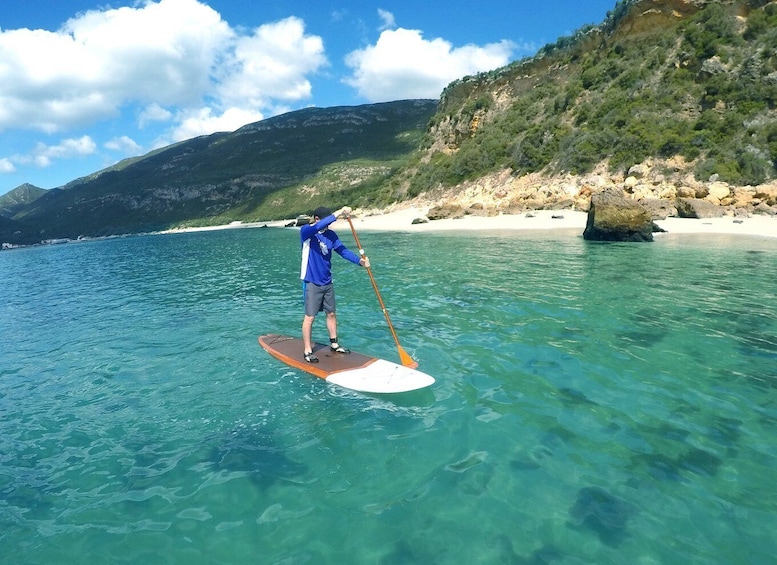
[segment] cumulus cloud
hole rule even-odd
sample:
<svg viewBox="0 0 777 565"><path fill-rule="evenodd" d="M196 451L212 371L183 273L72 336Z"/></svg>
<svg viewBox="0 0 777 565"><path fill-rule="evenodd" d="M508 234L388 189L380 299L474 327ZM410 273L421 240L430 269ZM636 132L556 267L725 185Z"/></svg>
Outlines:
<svg viewBox="0 0 777 565"><path fill-rule="evenodd" d="M294 101L309 98L311 94L311 85L307 77L327 64L322 38L305 34L304 21L294 16L283 20L258 27L252 35L237 38L234 49L224 59L221 79L217 91L219 99L226 105L246 105L254 109L266 108L276 100Z"/></svg>
<svg viewBox="0 0 777 565"><path fill-rule="evenodd" d="M0 174L10 174L16 172L16 168L9 158L0 158Z"/></svg>
<svg viewBox="0 0 777 565"><path fill-rule="evenodd" d="M124 135L115 138L105 143L105 147L110 150L122 153L128 155L136 155L142 150L141 146L128 136Z"/></svg>
<svg viewBox="0 0 777 565"><path fill-rule="evenodd" d="M187 120L192 120L191 112L202 111L207 123L214 123L214 113L225 123L241 113L252 118L272 109L279 99L286 102L310 98L311 86L307 76L326 64L322 38L305 33L303 22L295 17L261 26L250 35L241 35L229 26L214 9L196 0L160 0L123 8L91 10L69 20L57 31L20 29L0 31L0 131L10 128L31 129L52 133L117 117L130 106L145 108L137 113L139 126L172 119L183 109Z"/></svg>
<svg viewBox="0 0 777 565"><path fill-rule="evenodd" d="M456 48L448 41L438 38L430 40L425 39L419 30L399 29L383 31L375 44L348 54L345 62L353 70L352 75L345 79L345 83L358 90L359 94L371 102L380 102L398 99L421 98L437 98L445 86L455 79L504 66L510 62L516 44L506 40L482 46L468 45Z"/></svg>
<svg viewBox="0 0 777 565"><path fill-rule="evenodd" d="M138 123L139 127L143 128L154 122L168 122L173 116L172 112L164 108L155 102L142 109L138 118Z"/></svg>
<svg viewBox="0 0 777 565"><path fill-rule="evenodd" d="M80 13L55 30L0 28L0 133L9 131L3 152L28 151L24 154L0 156L0 173L14 173L26 166L49 167L54 161L104 152L142 153L141 143L155 147L217 131L230 131L313 100L313 77L333 75L322 38L307 31L304 20L292 16L253 28L233 27L203 0L138 0L130 6L117 8L103 7ZM425 39L420 31L398 28L392 12L379 8L380 36L376 43L350 53L346 59L350 74L343 81L370 102L407 98L436 98L451 80L507 64L516 46L508 41L485 45L456 47L442 39ZM99 145L89 136L67 138L57 144L26 142L41 132L66 138L72 130L104 131L107 123L117 137L107 140L94 133ZM347 12L332 15L334 23ZM136 142L144 137L155 141Z"/></svg>
<svg viewBox="0 0 777 565"><path fill-rule="evenodd" d="M382 22L382 24L379 29L381 30L392 29L396 28L396 23L394 15L390 12L379 8L378 10L378 14Z"/></svg>
<svg viewBox="0 0 777 565"><path fill-rule="evenodd" d="M95 143L90 136L85 135L79 138L68 138L53 146L39 145L36 151L36 156L42 166L47 166L52 159L63 159L75 156L83 156L92 154L96 151L97 147Z"/></svg>
<svg viewBox="0 0 777 565"><path fill-rule="evenodd" d="M49 167L53 161L94 154L97 149L97 145L90 136L85 135L79 138L68 138L61 141L55 145L47 145L43 143L37 143L34 149L30 154L24 155L15 155L9 159L18 164L32 164L40 168Z"/></svg>
<svg viewBox="0 0 777 565"><path fill-rule="evenodd" d="M112 121L125 130L113 139L101 141L99 150L120 153L127 156L204 134L234 130L246 124L287 110L296 103L312 98L311 77L328 65L322 38L307 32L303 20L291 17L249 30L231 27L215 10L199 0L140 0L129 7L92 9L73 17L56 30L28 29L0 30L0 133L11 130L18 138L40 133L65 135L74 129L101 128ZM24 167L47 168L59 160L97 153L98 145L88 137L66 139L55 145L29 142L27 154L0 155L0 173L14 173ZM148 129L153 140L142 146L129 136L133 130Z"/></svg>
<svg viewBox="0 0 777 565"><path fill-rule="evenodd" d="M211 108L204 107L196 110L186 112L178 120L178 124L171 133L171 140L160 140L159 145L165 145L171 142L183 140L220 131L233 131L246 124L258 121L264 118L262 114L257 112L240 108L230 108L222 113L216 115Z"/></svg>
<svg viewBox="0 0 777 565"><path fill-rule="evenodd" d="M39 142L28 154L16 154L8 157L0 158L0 173L17 173L17 166L32 166L43 169L51 166L55 161L94 154L97 148L95 142L87 135L80 138L68 138L55 145L49 145Z"/></svg>
<svg viewBox="0 0 777 565"><path fill-rule="evenodd" d="M0 95L0 128L33 128L48 132L54 132L116 116L124 105L131 103L185 104L194 102L210 88L210 72L219 55L233 36L233 32L214 10L194 0L162 0L142 7L89 11L69 20L57 31L19 29L0 32Z"/></svg>

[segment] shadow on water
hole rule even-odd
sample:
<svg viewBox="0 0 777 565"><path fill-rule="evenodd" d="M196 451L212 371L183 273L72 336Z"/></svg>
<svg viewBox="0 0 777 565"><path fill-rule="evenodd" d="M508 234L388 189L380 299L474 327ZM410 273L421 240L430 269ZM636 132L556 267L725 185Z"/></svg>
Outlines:
<svg viewBox="0 0 777 565"><path fill-rule="evenodd" d="M553 451L548 447L544 445L538 445L532 447L518 457L510 461L510 468L515 471L529 471L541 469L545 460L553 457Z"/></svg>
<svg viewBox="0 0 777 565"><path fill-rule="evenodd" d="M307 466L290 459L286 454L286 447L278 443L272 433L252 430L238 430L226 437L223 442L211 448L208 455L208 461L213 464L215 470L220 471L243 473L255 484L263 490L277 482L299 482L308 470Z"/></svg>
<svg viewBox="0 0 777 565"><path fill-rule="evenodd" d="M526 556L517 554L514 549L512 542L507 535L502 535L497 541L500 552L504 559L502 562L510 563L516 565L541 565L563 560L565 556L563 552L553 545L545 545L530 554Z"/></svg>
<svg viewBox="0 0 777 565"><path fill-rule="evenodd" d="M556 453L566 445L570 445L579 439L578 434L559 424L549 417L543 428L546 432L541 435L538 443L516 454L509 462L510 468L515 471L533 471L543 467L555 457ZM599 406L595 403L591 402L595 406Z"/></svg>
<svg viewBox="0 0 777 565"><path fill-rule="evenodd" d="M661 481L686 481L688 473L712 477L717 475L723 459L710 451L695 447L689 443L690 434L688 430L675 426L664 424L657 427L646 427L642 429L643 436L654 449L649 453L638 453L630 456L630 467L632 471L643 472L654 479ZM740 434L739 427L742 423L737 420L722 418L716 418L709 427L705 436L719 444L728 456L735 456L737 451L736 446Z"/></svg>
<svg viewBox="0 0 777 565"><path fill-rule="evenodd" d="M560 398L564 406L568 408L577 408L583 405L598 406L599 404L591 400L582 392L576 389L564 387L558 389L560 394Z"/></svg>
<svg viewBox="0 0 777 565"><path fill-rule="evenodd" d="M214 481L218 484L228 475L245 476L261 493L276 483L291 482L300 482L307 471L307 467L287 457L287 450L270 431L238 428L229 432L203 438L203 443L184 445L139 437L124 443L122 447L128 456L115 462L120 466L110 474L120 479L115 488L122 493L118 499L126 504L150 499L150 493L167 492L173 499L185 499L199 491L205 485ZM125 514L145 513L149 509L131 504L124 509ZM167 503L155 501L148 503L162 514Z"/></svg>
<svg viewBox="0 0 777 565"><path fill-rule="evenodd" d="M644 469L650 477L663 481L681 481L686 480L685 472L690 472L698 475L715 476L723 462L721 458L705 450L694 448L690 448L673 457L662 453L634 455L631 459L631 466L632 470Z"/></svg>
<svg viewBox="0 0 777 565"><path fill-rule="evenodd" d="M380 405L387 405L398 409L431 408L434 404L435 400L435 396L433 388L435 384L430 387L403 393L379 394L364 394Z"/></svg>
<svg viewBox="0 0 777 565"><path fill-rule="evenodd" d="M19 520L23 515L25 520L40 520L49 518L54 507L54 501L58 493L49 486L46 479L33 476L17 477L11 485L3 483L3 487L0 491L0 504L9 517L15 515Z"/></svg>
<svg viewBox="0 0 777 565"><path fill-rule="evenodd" d="M497 539L494 547L498 557L498 563L508 563L516 565L540 565L552 563L563 559L564 555L556 546L546 545L526 556L517 554L509 537L501 534ZM439 556L430 552L422 554L406 541L398 541L395 546L394 550L379 561L379 565L397 565L411 563L430 563L439 562Z"/></svg>
<svg viewBox="0 0 777 565"><path fill-rule="evenodd" d="M629 330L614 333L617 338L625 340L629 344L645 348L650 348L655 346L665 339L670 329L670 321L673 315L655 308L643 307L638 310L629 317L630 321Z"/></svg>
<svg viewBox="0 0 777 565"><path fill-rule="evenodd" d="M633 505L616 497L600 487L587 487L579 490L576 501L569 512L570 520L567 525L575 529L589 530L595 533L603 544L612 547L618 547L628 536L627 524L630 518L636 514L636 510Z"/></svg>

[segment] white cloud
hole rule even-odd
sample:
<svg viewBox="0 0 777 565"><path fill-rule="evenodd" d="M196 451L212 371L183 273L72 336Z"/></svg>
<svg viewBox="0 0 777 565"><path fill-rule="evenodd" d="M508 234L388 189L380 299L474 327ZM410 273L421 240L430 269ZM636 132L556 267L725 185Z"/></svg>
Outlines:
<svg viewBox="0 0 777 565"><path fill-rule="evenodd" d="M63 139L58 145L47 145L39 142L31 153L24 155L14 155L9 159L18 164L33 164L40 168L45 168L50 166L54 160L66 159L91 155L96 152L97 146L90 136L86 135L79 138L71 138Z"/></svg>
<svg viewBox="0 0 777 565"><path fill-rule="evenodd" d="M317 72L327 64L322 38L305 34L303 21L295 17L290 17L280 21L260 26L252 35L237 38L235 47L224 63L225 75L221 79L218 89L218 97L226 106L239 105L256 110L269 107L277 100L294 101L310 98L312 93L308 75Z"/></svg>
<svg viewBox="0 0 777 565"><path fill-rule="evenodd" d="M36 152L36 158L45 160L47 164L53 159L64 159L79 156L84 156L93 154L97 148L95 143L90 136L86 135L76 139L74 138L65 139L55 146L46 146L40 143Z"/></svg>
<svg viewBox="0 0 777 565"><path fill-rule="evenodd" d="M97 131L110 121L118 127L148 129L146 137L155 137L154 147L217 131L231 131L312 99L312 77L330 71L322 37L307 32L304 21L293 16L248 30L231 26L203 0L135 0L131 6L97 9L78 14L57 30L0 29L0 136L2 131L32 130L66 137L71 129L95 126ZM482 46L455 47L443 39L424 39L420 31L397 28L393 13L379 8L382 33L374 44L349 54L346 59L352 74L343 81L371 102L405 98L434 98L453 79L506 65L515 46L508 41ZM90 136L65 140L55 145L39 144L25 154L0 157L0 172L9 173L28 165L49 166L53 161L95 154L99 148ZM133 138L141 139L127 129L111 140L99 139L101 151L143 152ZM26 151L13 142L3 145L5 152Z"/></svg>
<svg viewBox="0 0 777 565"><path fill-rule="evenodd" d="M16 168L9 158L0 158L0 174L10 174L16 172Z"/></svg>
<svg viewBox="0 0 777 565"><path fill-rule="evenodd" d="M138 124L141 129L153 122L167 122L172 118L173 113L156 103L152 103L144 108L141 112L138 118Z"/></svg>
<svg viewBox="0 0 777 565"><path fill-rule="evenodd" d="M334 10L330 12L330 20L333 22L340 22L344 21L349 13L347 9L340 9L338 10Z"/></svg>
<svg viewBox="0 0 777 565"><path fill-rule="evenodd" d="M305 33L303 20L293 17L261 26L247 36L233 29L212 8L196 0L149 0L132 7L92 10L68 20L60 30L0 30L0 129L30 129L53 133L116 118L136 107L138 128L165 121L180 132L188 130L203 133L209 127L235 129L239 115L251 121L287 103L310 98L312 88L308 77L327 64L322 38ZM205 112L199 120L193 118L204 106Z"/></svg>
<svg viewBox="0 0 777 565"><path fill-rule="evenodd" d="M505 40L483 46L470 45L454 48L449 42L439 38L428 40L424 39L420 31L401 28L382 32L376 44L350 53L346 56L346 64L353 69L353 74L345 79L345 83L357 89L360 95L373 102L415 98L437 98L445 86L455 79L504 66L510 62L512 53L516 47L512 42Z"/></svg>
<svg viewBox="0 0 777 565"><path fill-rule="evenodd" d="M394 15L390 12L379 8L378 10L378 14L382 21L383 22L379 29L382 31L384 30L396 28L396 23Z"/></svg>
<svg viewBox="0 0 777 565"><path fill-rule="evenodd" d="M231 108L218 115L214 115L212 108L200 108L199 110L186 112L184 116L179 119L179 125L171 132L172 141L180 141L202 135L223 131L233 131L244 125L263 119L263 115L254 111L238 108Z"/></svg>
<svg viewBox="0 0 777 565"><path fill-rule="evenodd" d="M117 137L105 143L105 147L110 150L120 152L127 155L135 155L142 151L141 146L128 136L124 135L124 136Z"/></svg>
<svg viewBox="0 0 777 565"><path fill-rule="evenodd" d="M195 103L210 87L209 74L234 33L214 10L194 0L162 0L157 3L148 2L141 7L88 11L68 21L56 32L23 29L0 32L0 109L0 128L31 128L54 132L118 115L122 106L132 102L167 104Z"/></svg>

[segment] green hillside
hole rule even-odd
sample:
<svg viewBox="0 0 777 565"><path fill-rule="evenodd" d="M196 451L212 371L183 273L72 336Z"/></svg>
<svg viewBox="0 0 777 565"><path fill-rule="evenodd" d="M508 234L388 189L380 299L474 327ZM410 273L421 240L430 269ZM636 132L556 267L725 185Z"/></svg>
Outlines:
<svg viewBox="0 0 777 565"><path fill-rule="evenodd" d="M29 205L47 192L46 190L27 183L25 183L5 194L0 196L0 217L11 218L17 213Z"/></svg>
<svg viewBox="0 0 777 565"><path fill-rule="evenodd" d="M538 55L496 71L458 80L446 89L424 146L426 161L412 177L409 195L418 194L439 185L450 186L506 168L520 174L535 172L583 174L592 170L598 163L607 162L611 171L624 170L649 158L678 156L693 164L694 175L705 180L715 173L723 181L737 185L756 185L777 177L777 3L762 1L671 1L635 0L619 2L601 26L585 28L542 49Z"/></svg>
<svg viewBox="0 0 777 565"><path fill-rule="evenodd" d="M219 224L238 220L257 221L285 218L309 211L321 203L336 207L347 202L358 204L380 200L374 189L405 163L408 157L416 151L436 107L436 100L411 100L355 107L309 108L248 125L232 133L220 133L188 140L71 183L62 188L51 190L15 215L14 219L36 227L42 238L97 236L156 230L174 226Z"/></svg>

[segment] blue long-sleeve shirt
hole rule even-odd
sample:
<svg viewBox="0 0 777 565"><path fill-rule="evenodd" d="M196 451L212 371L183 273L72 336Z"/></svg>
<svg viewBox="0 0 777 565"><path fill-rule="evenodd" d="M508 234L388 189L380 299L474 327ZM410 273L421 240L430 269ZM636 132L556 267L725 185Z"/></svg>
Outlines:
<svg viewBox="0 0 777 565"><path fill-rule="evenodd" d="M300 231L300 235L302 247L302 256L300 277L303 281L313 283L320 286L332 283L331 266L332 251L336 252L344 258L356 264L360 264L360 257L345 247L334 231L327 227L337 220L333 214L313 224L303 225Z"/></svg>

